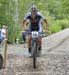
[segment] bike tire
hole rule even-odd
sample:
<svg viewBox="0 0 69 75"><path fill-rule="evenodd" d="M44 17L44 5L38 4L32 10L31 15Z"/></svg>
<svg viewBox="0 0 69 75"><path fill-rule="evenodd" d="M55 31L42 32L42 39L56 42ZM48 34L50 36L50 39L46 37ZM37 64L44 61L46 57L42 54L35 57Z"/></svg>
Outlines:
<svg viewBox="0 0 69 75"><path fill-rule="evenodd" d="M0 71L3 66L3 58L1 54L0 55Z"/></svg>
<svg viewBox="0 0 69 75"><path fill-rule="evenodd" d="M37 54L37 44L38 43L34 42L32 48L33 53L32 51L33 63L33 67L36 68L36 64Z"/></svg>

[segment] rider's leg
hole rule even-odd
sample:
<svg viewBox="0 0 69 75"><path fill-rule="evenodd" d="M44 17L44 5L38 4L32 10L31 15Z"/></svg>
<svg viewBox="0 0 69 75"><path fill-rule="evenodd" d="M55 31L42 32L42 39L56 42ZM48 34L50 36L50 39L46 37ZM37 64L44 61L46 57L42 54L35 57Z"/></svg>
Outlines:
<svg viewBox="0 0 69 75"><path fill-rule="evenodd" d="M40 51L42 47L42 19L39 23L39 30L38 31L40 32L38 40L38 47Z"/></svg>
<svg viewBox="0 0 69 75"><path fill-rule="evenodd" d="M42 39L41 35L38 39L38 49L41 50L42 48Z"/></svg>
<svg viewBox="0 0 69 75"><path fill-rule="evenodd" d="M31 42L32 38L31 40L31 35L28 35L28 49L30 54L31 52Z"/></svg>

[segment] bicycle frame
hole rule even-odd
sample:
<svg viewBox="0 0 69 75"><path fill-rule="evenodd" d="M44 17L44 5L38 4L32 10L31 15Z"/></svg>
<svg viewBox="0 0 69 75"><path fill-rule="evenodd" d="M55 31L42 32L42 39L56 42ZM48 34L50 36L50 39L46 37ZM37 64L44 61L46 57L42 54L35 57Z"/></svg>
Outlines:
<svg viewBox="0 0 69 75"><path fill-rule="evenodd" d="M36 51L36 55L37 54L38 46L38 38L33 39L32 37L32 41L31 46L33 47L35 43L37 47ZM33 50L32 49L32 51L33 51Z"/></svg>

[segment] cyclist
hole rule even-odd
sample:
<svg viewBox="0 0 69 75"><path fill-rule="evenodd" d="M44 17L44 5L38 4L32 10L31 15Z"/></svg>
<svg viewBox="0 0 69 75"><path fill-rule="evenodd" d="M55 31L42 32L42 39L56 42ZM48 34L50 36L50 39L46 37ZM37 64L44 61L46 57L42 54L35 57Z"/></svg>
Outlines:
<svg viewBox="0 0 69 75"><path fill-rule="evenodd" d="M22 27L23 25L23 31L24 33L26 29L26 25L29 21L30 25L30 31L37 31L42 32L42 22L43 20L46 24L46 31L48 31L48 26L49 28L48 23L45 17L39 12L38 11L37 7L35 6L37 5L32 5L32 6L29 13L28 12L24 18L23 23ZM29 35L28 38L28 50L30 54L31 52L31 35ZM40 36L38 40L39 49L38 47L39 51L41 51L42 47L42 37Z"/></svg>

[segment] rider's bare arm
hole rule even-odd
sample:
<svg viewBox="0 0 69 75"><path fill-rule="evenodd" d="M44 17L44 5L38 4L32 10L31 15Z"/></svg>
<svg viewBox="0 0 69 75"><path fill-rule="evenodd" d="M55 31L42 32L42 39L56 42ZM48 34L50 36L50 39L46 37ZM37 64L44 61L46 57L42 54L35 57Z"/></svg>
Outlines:
<svg viewBox="0 0 69 75"><path fill-rule="evenodd" d="M49 30L49 25L47 19L44 19L44 21L46 25L46 30Z"/></svg>
<svg viewBox="0 0 69 75"><path fill-rule="evenodd" d="M41 16L41 17L44 21L46 25L46 30L49 30L49 25L47 20L40 12L36 13Z"/></svg>
<svg viewBox="0 0 69 75"><path fill-rule="evenodd" d="M23 25L22 26L24 32L26 29L27 24L29 24L29 20L28 19L24 19L26 20L23 20Z"/></svg>
<svg viewBox="0 0 69 75"><path fill-rule="evenodd" d="M26 20L23 20L22 27L23 32L24 31L26 26L26 24L25 26Z"/></svg>
<svg viewBox="0 0 69 75"><path fill-rule="evenodd" d="M23 32L26 28L26 26L29 22L29 17L31 14L32 13L27 13L24 18L22 26L23 30Z"/></svg>
<svg viewBox="0 0 69 75"><path fill-rule="evenodd" d="M23 24L22 27L24 32L26 30L26 26L28 23L28 21L27 20L23 20Z"/></svg>

